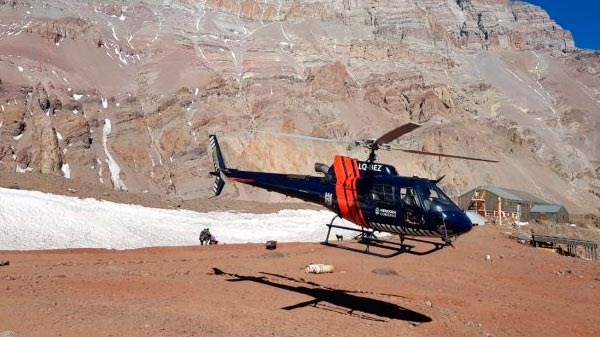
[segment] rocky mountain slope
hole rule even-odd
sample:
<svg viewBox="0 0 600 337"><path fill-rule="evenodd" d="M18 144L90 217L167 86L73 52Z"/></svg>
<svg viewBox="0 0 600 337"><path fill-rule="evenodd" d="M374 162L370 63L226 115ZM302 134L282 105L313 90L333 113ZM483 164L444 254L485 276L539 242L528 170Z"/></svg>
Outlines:
<svg viewBox="0 0 600 337"><path fill-rule="evenodd" d="M447 174L441 185L453 196L479 184L493 184L530 191L550 201L564 203L572 213L600 213L600 53L577 49L569 32L562 29L538 6L505 0L331 1L178 0L146 1L0 0L0 168L27 174L38 172L123 190L177 196L186 200L210 196L209 159L206 140L208 132L219 132L229 164L246 169L311 173L314 161L329 162L339 151L363 158L367 153L335 142L318 143L310 139L281 136L282 132L344 140L373 137L407 121L428 121L425 127L399 141L401 145L413 148L501 159L499 164L477 163L383 152L378 159L394 164L402 174L436 177ZM240 188L227 190L228 196L244 199L283 200L271 193Z"/></svg>

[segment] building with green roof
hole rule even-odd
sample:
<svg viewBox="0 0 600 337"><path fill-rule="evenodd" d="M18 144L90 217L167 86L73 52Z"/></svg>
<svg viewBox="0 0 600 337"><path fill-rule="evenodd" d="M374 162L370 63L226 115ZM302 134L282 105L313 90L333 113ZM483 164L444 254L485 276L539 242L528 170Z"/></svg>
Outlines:
<svg viewBox="0 0 600 337"><path fill-rule="evenodd" d="M483 216L497 216L497 212L501 209L504 216L522 222L540 220L552 220L556 222L569 222L569 216L567 210L561 205L554 204L528 192L494 186L487 185L485 186L479 186L464 193L458 199L458 205L464 210L470 210L475 211Z"/></svg>
<svg viewBox="0 0 600 337"><path fill-rule="evenodd" d="M565 223L569 222L569 215L564 206L557 204L546 204L548 205L537 204L532 207L530 211L530 215L531 221L542 220L551 220L558 223Z"/></svg>

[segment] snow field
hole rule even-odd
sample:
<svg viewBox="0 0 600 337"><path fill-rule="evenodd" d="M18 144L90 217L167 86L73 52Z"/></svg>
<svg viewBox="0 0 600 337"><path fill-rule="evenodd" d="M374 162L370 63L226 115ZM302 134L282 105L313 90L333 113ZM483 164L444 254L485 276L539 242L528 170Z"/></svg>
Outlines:
<svg viewBox="0 0 600 337"><path fill-rule="evenodd" d="M276 240L280 242L317 242L323 240L327 232L327 228L324 224L329 222L334 215L331 211L297 210L285 210L271 214L257 214L234 212L211 212L203 213L186 210L171 210L151 208L135 205L121 204L93 199L82 199L33 191L17 190L0 188L0 250L23 250L77 248L104 248L125 249L155 246L197 245L200 231L208 227L220 243L263 243L269 240ZM353 234L335 229L331 234L342 234L349 239ZM344 226L354 226L345 221Z"/></svg>

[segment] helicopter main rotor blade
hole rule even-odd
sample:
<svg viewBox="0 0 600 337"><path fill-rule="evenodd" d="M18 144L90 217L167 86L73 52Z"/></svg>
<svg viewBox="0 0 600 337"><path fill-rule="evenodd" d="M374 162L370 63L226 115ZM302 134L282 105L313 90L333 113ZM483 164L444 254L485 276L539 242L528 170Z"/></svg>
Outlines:
<svg viewBox="0 0 600 337"><path fill-rule="evenodd" d="M284 133L280 132L258 131L256 132L258 133L269 134L277 136L281 136L299 139L304 140L316 141L332 143L347 144L353 143L351 141L336 139L323 138L319 137L312 136L308 136L296 134Z"/></svg>
<svg viewBox="0 0 600 337"><path fill-rule="evenodd" d="M390 143L401 136L405 134L409 133L422 126L421 124L410 122L400 126L386 133L378 138L371 146L372 149L378 149L382 144L386 144Z"/></svg>
<svg viewBox="0 0 600 337"><path fill-rule="evenodd" d="M442 153L437 153L425 151L412 150L408 149L396 148L392 148L393 150L397 150L409 153L427 155L452 158L469 160L476 161L490 162L495 163L500 162L497 160L487 159L472 157L453 155L446 154Z"/></svg>

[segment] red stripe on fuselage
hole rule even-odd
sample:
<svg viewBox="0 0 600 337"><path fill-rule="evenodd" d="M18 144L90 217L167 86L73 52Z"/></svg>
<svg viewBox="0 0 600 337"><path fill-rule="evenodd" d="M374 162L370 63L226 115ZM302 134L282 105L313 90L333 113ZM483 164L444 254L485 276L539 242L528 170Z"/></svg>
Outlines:
<svg viewBox="0 0 600 337"><path fill-rule="evenodd" d="M355 196L356 203L357 217L360 226L366 227L368 228L369 227L364 217L358 197L357 182L358 178L360 178L360 171L358 167L358 160L354 159L353 160L353 167L355 174L356 177L353 183L353 189Z"/></svg>
<svg viewBox="0 0 600 337"><path fill-rule="evenodd" d="M361 210L357 188L357 181L360 177L360 172L358 168L358 160L347 157L341 156L336 156L333 164L336 177L336 193L338 206L342 217L360 226L369 227Z"/></svg>
<svg viewBox="0 0 600 337"><path fill-rule="evenodd" d="M346 190L345 186L347 178L347 174L345 170L342 157L337 155L334 160L334 170L336 177L336 197L339 209L342 217L351 221L351 216L349 212L349 209L346 194Z"/></svg>
<svg viewBox="0 0 600 337"><path fill-rule="evenodd" d="M347 173L347 180L345 184L350 218L348 219L352 222L358 224L359 219L357 210L356 205L357 207L356 193L355 189L356 173L354 169L352 159L347 157L343 157L344 167Z"/></svg>
<svg viewBox="0 0 600 337"><path fill-rule="evenodd" d="M227 177L228 180L236 182L247 183L253 182L256 180L252 179L242 178L231 177Z"/></svg>

